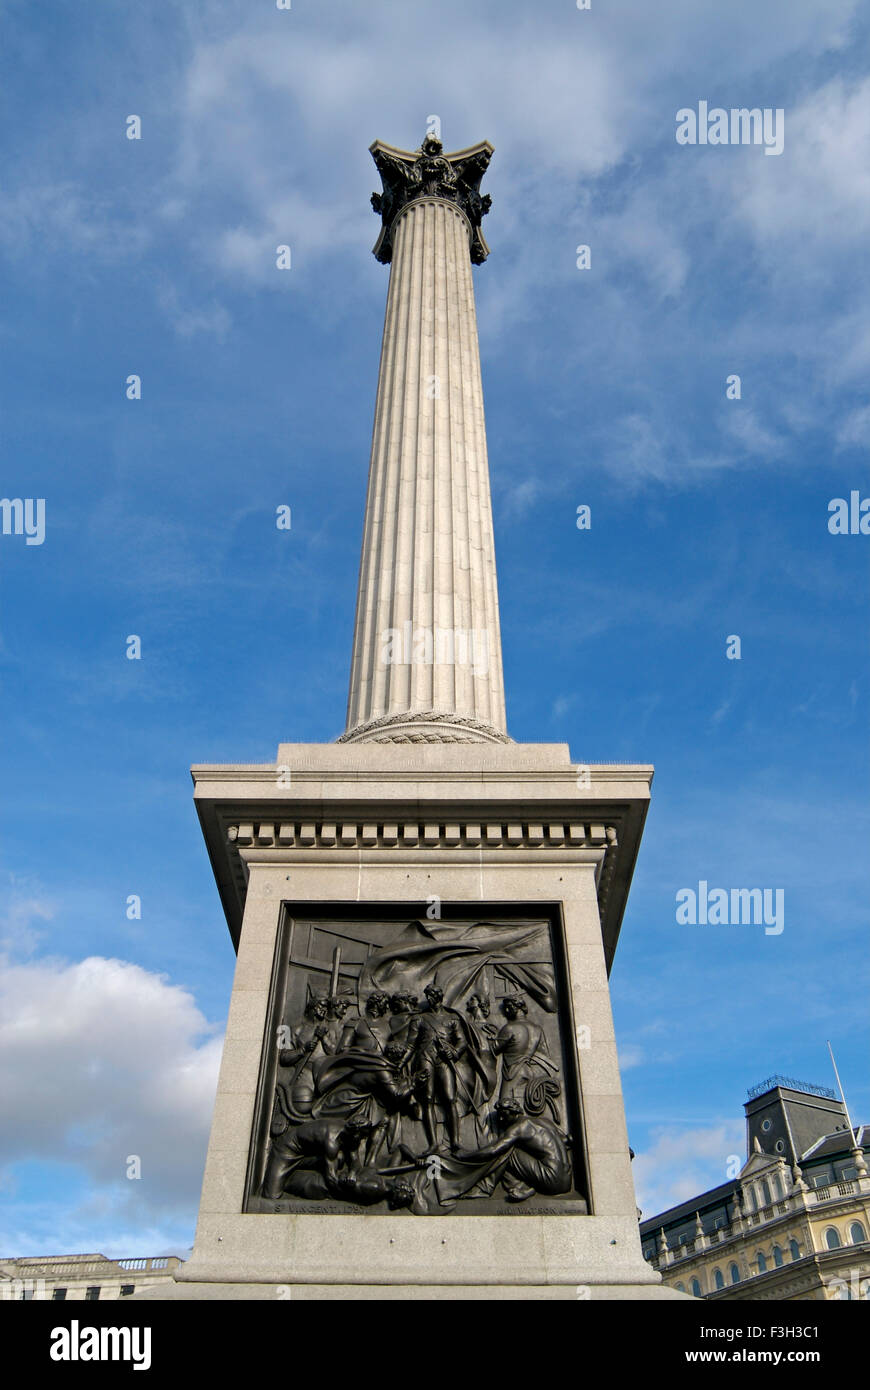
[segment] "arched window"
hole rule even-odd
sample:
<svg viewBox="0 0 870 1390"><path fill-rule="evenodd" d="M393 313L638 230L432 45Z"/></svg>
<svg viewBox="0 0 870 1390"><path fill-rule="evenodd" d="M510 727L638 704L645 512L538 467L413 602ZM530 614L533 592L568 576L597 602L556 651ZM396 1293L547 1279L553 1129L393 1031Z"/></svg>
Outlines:
<svg viewBox="0 0 870 1390"><path fill-rule="evenodd" d="M775 1245L773 1249L773 1253L774 1265L777 1267L781 1267L784 1262L783 1252L779 1246Z"/></svg>
<svg viewBox="0 0 870 1390"><path fill-rule="evenodd" d="M835 1228L831 1227L825 1231L825 1240L826 1248L830 1250L841 1248L841 1242L839 1234Z"/></svg>
<svg viewBox="0 0 870 1390"><path fill-rule="evenodd" d="M696 1277L691 1280L691 1286L693 1295L700 1298L702 1294L700 1283Z"/></svg>
<svg viewBox="0 0 870 1390"><path fill-rule="evenodd" d="M856 1244L864 1242L867 1238L861 1222L856 1221L851 1224L849 1228L849 1236L852 1244Z"/></svg>
<svg viewBox="0 0 870 1390"><path fill-rule="evenodd" d="M685 1293L685 1288L681 1281L676 1284L676 1290L682 1293Z"/></svg>
<svg viewBox="0 0 870 1390"><path fill-rule="evenodd" d="M757 1252L757 1265L759 1274L767 1271L767 1262L763 1252Z"/></svg>
<svg viewBox="0 0 870 1390"><path fill-rule="evenodd" d="M793 1261L799 1260L800 1256L799 1246L797 1240L791 1239L789 1246L790 1254Z"/></svg>
<svg viewBox="0 0 870 1390"><path fill-rule="evenodd" d="M762 1179L761 1188L764 1205L771 1205L771 1195L769 1186L766 1179Z"/></svg>
<svg viewBox="0 0 870 1390"><path fill-rule="evenodd" d="M714 1272L715 1287L717 1290L725 1288L725 1283L723 1275L720 1269L717 1268Z"/></svg>
<svg viewBox="0 0 870 1390"><path fill-rule="evenodd" d="M736 1284L740 1282L740 1275L738 1267L735 1263L731 1263L729 1272L731 1283Z"/></svg>

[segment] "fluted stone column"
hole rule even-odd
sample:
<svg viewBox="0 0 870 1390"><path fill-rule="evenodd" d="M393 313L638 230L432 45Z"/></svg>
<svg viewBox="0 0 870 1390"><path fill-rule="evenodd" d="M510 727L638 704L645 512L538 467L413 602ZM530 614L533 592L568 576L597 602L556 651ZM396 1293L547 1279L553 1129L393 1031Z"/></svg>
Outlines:
<svg viewBox="0 0 870 1390"><path fill-rule="evenodd" d="M437 140L430 136L413 155L377 143L371 148L384 182L384 193L372 198L384 225L374 253L391 267L377 394L357 604L346 732L342 740L507 741L493 533L480 364L471 265L488 254L479 223L490 202L479 195L479 184L492 150L486 143L445 157Z"/></svg>

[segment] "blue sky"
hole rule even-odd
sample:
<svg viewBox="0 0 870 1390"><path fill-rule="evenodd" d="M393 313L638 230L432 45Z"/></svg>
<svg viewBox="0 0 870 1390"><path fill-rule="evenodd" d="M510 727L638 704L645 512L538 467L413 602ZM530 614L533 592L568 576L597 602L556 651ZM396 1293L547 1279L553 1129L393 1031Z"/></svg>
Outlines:
<svg viewBox="0 0 870 1390"><path fill-rule="evenodd" d="M352 621L387 270L374 261L372 139L414 149L435 113L448 149L491 140L489 261L475 272L494 509L509 729L515 740L568 742L576 760L654 762L653 799L611 982L639 1201L647 1215L724 1179L728 1156L742 1151L745 1088L775 1070L831 1085L825 1038L832 1038L855 1119L868 1120L868 537L829 534L828 501L870 488L870 90L867 17L855 0L700 3L690 0L468 5L297 0L282 12L270 0L52 7L2 0L2 113L0 493L46 499L45 543L0 535L0 660L3 760L0 1253L157 1254L190 1246L234 959L191 800L191 762L273 760L279 741L330 741L344 726ZM674 114L698 103L784 109L785 149L677 145ZM678 926L674 895L704 879L714 886L783 888L786 928ZM143 1155L142 1180L125 1179L127 1154ZM292 246L292 270L276 270L275 246ZM292 531L274 527L279 504L292 505ZM127 895L141 895L142 920L126 920ZM129 374L142 376L142 400L125 399ZM127 115L142 117L142 140L125 138ZM142 660L126 660L126 637L142 637ZM725 399L728 374L741 375L741 400ZM577 245L591 246L591 269L576 269ZM589 532L574 524L581 503L593 508ZM730 634L742 638L741 660L724 655Z"/></svg>

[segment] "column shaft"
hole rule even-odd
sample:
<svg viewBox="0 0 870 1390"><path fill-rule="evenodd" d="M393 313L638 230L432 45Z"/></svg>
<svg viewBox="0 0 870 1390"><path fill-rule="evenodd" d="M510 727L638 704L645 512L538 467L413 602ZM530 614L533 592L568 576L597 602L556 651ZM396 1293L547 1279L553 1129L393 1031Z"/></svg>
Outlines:
<svg viewBox="0 0 870 1390"><path fill-rule="evenodd" d="M453 739L505 738L505 705L483 401L467 219L456 205L435 196L410 201L392 227L393 249L376 404L353 651L346 738L405 736Z"/></svg>

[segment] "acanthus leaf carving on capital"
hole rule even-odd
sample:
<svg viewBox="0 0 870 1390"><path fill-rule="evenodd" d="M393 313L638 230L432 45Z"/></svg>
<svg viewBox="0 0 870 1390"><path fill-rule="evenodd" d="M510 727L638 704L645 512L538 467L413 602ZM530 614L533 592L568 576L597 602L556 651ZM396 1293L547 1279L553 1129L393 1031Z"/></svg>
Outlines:
<svg viewBox="0 0 870 1390"><path fill-rule="evenodd" d="M395 150L375 141L370 150L383 184L382 192L371 194L372 207L382 218L382 230L373 252L380 263L389 264L392 258L392 228L397 215L411 202L424 197L435 197L454 203L468 219L470 234L470 259L480 265L488 256L488 248L480 230L481 221L491 208L491 196L480 193L480 183L491 159L492 149L486 142L470 150L445 155L441 141L434 135L429 133L415 152Z"/></svg>

